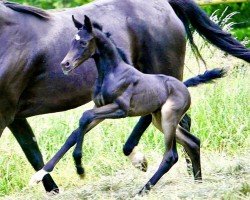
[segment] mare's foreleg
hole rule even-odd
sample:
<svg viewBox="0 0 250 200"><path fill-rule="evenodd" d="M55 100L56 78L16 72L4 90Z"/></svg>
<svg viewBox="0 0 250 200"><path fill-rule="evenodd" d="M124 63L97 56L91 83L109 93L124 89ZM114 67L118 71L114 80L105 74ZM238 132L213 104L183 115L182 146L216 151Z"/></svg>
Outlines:
<svg viewBox="0 0 250 200"><path fill-rule="evenodd" d="M26 119L15 119L8 127L11 131L21 147L27 158L30 163L36 171L40 170L44 166L44 162L35 137L31 128ZM58 193L59 191L58 187L52 178L48 173L42 180L44 187L47 192L53 192Z"/></svg>
<svg viewBox="0 0 250 200"><path fill-rule="evenodd" d="M136 125L133 130L131 134L127 140L123 148L123 151L125 155L129 157L133 165L137 168L143 171L147 171L147 161L145 157L142 153L137 151L135 147L137 146L141 137L152 121L152 114L141 117Z"/></svg>

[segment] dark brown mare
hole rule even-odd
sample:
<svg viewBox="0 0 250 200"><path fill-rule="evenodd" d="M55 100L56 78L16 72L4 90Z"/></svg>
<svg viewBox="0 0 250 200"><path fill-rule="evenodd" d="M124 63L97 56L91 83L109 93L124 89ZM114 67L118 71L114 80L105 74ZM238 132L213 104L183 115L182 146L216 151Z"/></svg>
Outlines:
<svg viewBox="0 0 250 200"><path fill-rule="evenodd" d="M41 153L35 140L33 132L26 119L28 117L46 113L62 111L82 105L90 101L92 89L97 73L93 62L89 61L69 76L65 77L60 68L60 63L68 50L71 39L76 32L71 21L72 13L79 19L83 19L84 14L94 18L105 27L105 31L109 31L117 45L123 49L135 67L145 73L158 73L170 75L182 80L186 44L185 35L185 27L188 37L192 40L189 28L189 22L202 35L212 43L224 51L242 59L250 63L250 51L234 39L229 34L224 32L208 18L206 14L191 0L100 0L84 6L60 11L47 12L36 8L0 1L0 134L7 127L12 131L28 159L36 171L42 168L44 164ZM128 156L144 131L152 121L151 116L144 116L137 124L124 147L124 153ZM194 149L186 149L189 155L195 163L199 162L199 140L186 132L187 136L193 144ZM43 180L46 191L59 190L49 174Z"/></svg>
<svg viewBox="0 0 250 200"><path fill-rule="evenodd" d="M194 86L204 83L210 82L215 79L223 77L225 73L224 69L214 69L192 78L183 83L179 80L173 77L160 74L155 75L142 73L133 67L128 61L124 52L118 48L111 38L109 33L104 33L101 25L92 22L89 17L85 16L84 24L82 24L73 17L74 25L78 28L78 32L72 42L71 47L62 64L62 68L65 74L68 74L82 63L91 58L93 58L95 62L98 74L94 87L92 98L95 104L93 109L85 111L79 121L79 127L69 136L64 144L51 160L40 170L32 177L31 182L40 182L47 173L52 172L56 164L72 146L76 144L73 154L78 174L84 177L84 169L81 162L82 156L82 148L84 135L102 121L106 119L116 119L128 117L152 115L153 123L156 128L164 134L165 152L161 163L156 172L139 193L141 195L150 190L160 179L178 160L178 155L176 145L176 139L182 144L186 142L189 146L189 140L186 140L181 131L177 131L179 123L185 113L190 108L191 100L187 87ZM132 152L131 159L136 161L138 158L137 154Z"/></svg>

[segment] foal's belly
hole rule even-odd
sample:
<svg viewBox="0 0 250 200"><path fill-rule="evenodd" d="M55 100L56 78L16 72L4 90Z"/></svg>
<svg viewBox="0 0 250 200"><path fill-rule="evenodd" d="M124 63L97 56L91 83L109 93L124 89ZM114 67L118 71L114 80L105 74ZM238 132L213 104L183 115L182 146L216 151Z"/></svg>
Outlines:
<svg viewBox="0 0 250 200"><path fill-rule="evenodd" d="M167 95L164 89L159 90L158 91L157 88L153 91L145 92L138 93L137 95L133 95L130 104L129 116L144 116L155 112L161 109L162 105L165 103L167 96Z"/></svg>

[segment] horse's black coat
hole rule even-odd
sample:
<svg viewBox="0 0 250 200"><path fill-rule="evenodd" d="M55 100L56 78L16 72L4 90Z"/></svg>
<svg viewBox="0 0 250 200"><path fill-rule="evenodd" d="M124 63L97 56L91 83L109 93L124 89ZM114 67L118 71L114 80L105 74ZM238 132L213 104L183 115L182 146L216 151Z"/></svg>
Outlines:
<svg viewBox="0 0 250 200"><path fill-rule="evenodd" d="M181 80L183 75L183 71L185 51L185 35L184 26L181 20L187 19L183 21L185 25L189 22L214 44L227 52L237 56L249 62L249 50L245 48L229 35L213 24L204 13L200 15L201 10L190 0L182 1L154 0L150 1L140 0L135 1L125 0L101 0L93 2L86 6L58 11L47 12L40 9L7 2L0 1L0 131L0 136L4 128L18 126L18 129L11 129L14 135L18 140L32 166L40 166L36 170L43 165L39 150L33 138L33 133L25 118L36 115L61 111L77 107L90 101L92 89L97 73L93 62L88 62L69 76L65 78L59 66L69 47L71 39L75 33L71 18L72 14L83 20L84 13L94 18L99 23L105 26L105 32L110 32L115 43L125 51L130 62L139 70L148 73L159 73L173 76ZM150 116L145 116L134 129L133 134L139 138L146 127L142 123L150 121ZM54 189L53 184L48 184L47 191ZM189 155L193 156L193 151L189 149ZM193 145L198 148L197 144Z"/></svg>
<svg viewBox="0 0 250 200"><path fill-rule="evenodd" d="M82 176L85 172L81 164L82 154L82 147L84 135L98 124L105 119L117 119L129 116L140 116L151 115L154 119L154 124L164 135L166 148L162 162L159 168L153 176L140 192L141 193L151 189L159 180L178 160L178 155L176 147L176 138L184 143L191 148L192 144L184 135L176 133L178 124L182 117L190 106L190 96L187 87L192 86L196 86L202 83L206 83L217 78L221 78L224 74L224 69L216 69L207 71L203 74L188 80L183 83L172 77L161 75L150 75L141 73L122 59L121 55L114 43L108 36L99 29L93 27L89 18L85 15L85 23L80 28L80 23L73 18L75 25L79 30L76 36L76 41L73 40L70 50L62 63L63 71L67 74L84 62L92 57L95 61L98 73L98 77L95 86L93 97L95 105L93 109L84 112L80 120L78 129L73 132L53 158L44 166L42 171L51 172L56 164L75 142L76 146L73 155L75 162L77 173ZM33 178L36 182L41 180L42 176L37 179ZM80 60L81 62L72 62L72 59ZM200 169L194 173L200 175ZM72 67L69 63L75 63ZM144 158L140 161L144 164ZM136 140L140 139L135 135ZM122 55L126 54L122 52Z"/></svg>

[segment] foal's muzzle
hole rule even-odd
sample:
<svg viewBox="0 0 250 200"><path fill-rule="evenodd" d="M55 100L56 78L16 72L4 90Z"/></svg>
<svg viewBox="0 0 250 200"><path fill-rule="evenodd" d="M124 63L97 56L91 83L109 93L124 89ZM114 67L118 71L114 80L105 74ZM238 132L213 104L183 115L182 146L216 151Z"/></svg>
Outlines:
<svg viewBox="0 0 250 200"><path fill-rule="evenodd" d="M61 66L62 70L65 75L68 75L70 72L71 70L72 72L73 68L72 64L68 61L66 60L67 61L62 61Z"/></svg>

